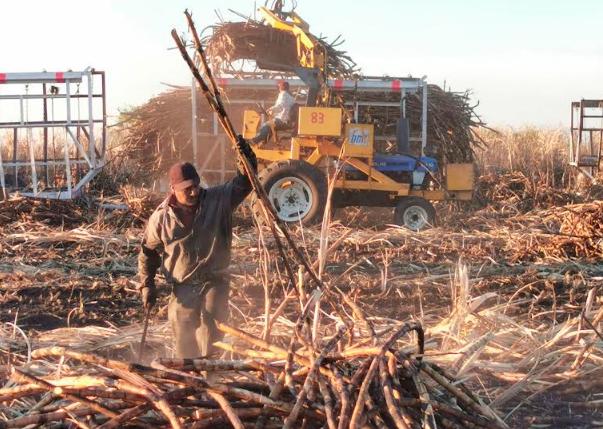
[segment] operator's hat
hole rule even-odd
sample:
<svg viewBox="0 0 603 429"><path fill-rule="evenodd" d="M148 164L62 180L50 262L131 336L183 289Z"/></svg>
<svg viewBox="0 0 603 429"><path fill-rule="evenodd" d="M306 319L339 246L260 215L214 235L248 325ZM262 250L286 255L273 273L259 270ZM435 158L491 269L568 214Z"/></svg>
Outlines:
<svg viewBox="0 0 603 429"><path fill-rule="evenodd" d="M173 165L170 169L168 175L170 183L174 190L181 190L186 188L192 185L200 185L200 178L195 168L191 163L187 162L180 162Z"/></svg>

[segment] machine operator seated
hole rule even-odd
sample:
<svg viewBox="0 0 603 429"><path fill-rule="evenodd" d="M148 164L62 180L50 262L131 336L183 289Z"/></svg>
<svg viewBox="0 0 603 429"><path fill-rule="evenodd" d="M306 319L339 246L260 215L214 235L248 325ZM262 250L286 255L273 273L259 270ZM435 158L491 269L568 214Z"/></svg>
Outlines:
<svg viewBox="0 0 603 429"><path fill-rule="evenodd" d="M262 124L257 135L251 139L252 144L256 144L265 143L272 137L274 132L282 130L288 129L293 125L291 119L292 110L295 105L295 99L289 91L289 83L285 81L279 81L278 84L279 93L274 105L267 109L266 113L271 116L271 119Z"/></svg>

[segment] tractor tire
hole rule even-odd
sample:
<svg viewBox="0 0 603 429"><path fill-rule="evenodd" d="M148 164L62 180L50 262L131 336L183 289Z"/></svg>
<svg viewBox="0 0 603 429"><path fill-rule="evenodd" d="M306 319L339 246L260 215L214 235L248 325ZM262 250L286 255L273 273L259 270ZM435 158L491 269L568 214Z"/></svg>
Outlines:
<svg viewBox="0 0 603 429"><path fill-rule="evenodd" d="M326 176L319 169L304 161L296 160L288 160L271 163L258 174L258 178L263 186L278 217L285 222L298 223L309 225L321 222L325 208L328 194L328 185ZM253 210L259 222L264 220L259 202L256 198L253 202Z"/></svg>
<svg viewBox="0 0 603 429"><path fill-rule="evenodd" d="M414 231L419 231L435 225L436 217L435 209L431 203L423 198L419 197L409 196L407 197L402 197L398 202L394 210L394 223Z"/></svg>

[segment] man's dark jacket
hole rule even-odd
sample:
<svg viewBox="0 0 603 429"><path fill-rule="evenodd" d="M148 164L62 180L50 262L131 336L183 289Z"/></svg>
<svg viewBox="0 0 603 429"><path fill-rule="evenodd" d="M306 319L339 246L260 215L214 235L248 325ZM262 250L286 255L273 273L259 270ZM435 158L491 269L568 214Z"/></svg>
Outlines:
<svg viewBox="0 0 603 429"><path fill-rule="evenodd" d="M156 271L160 268L168 284L196 284L204 280L207 275L218 274L229 266L231 255L232 225L232 213L251 191L251 185L247 177L239 173L234 179L222 185L200 190L199 207L196 212L191 227L187 228L178 218L175 212L173 196L167 198L150 217L142 242L142 247L138 260L142 288L147 281L155 276Z"/></svg>

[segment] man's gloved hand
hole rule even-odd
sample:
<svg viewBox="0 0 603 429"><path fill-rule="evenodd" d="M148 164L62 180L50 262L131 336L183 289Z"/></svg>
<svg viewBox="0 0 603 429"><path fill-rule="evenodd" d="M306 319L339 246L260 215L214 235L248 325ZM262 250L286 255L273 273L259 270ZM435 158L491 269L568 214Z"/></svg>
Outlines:
<svg viewBox="0 0 603 429"><path fill-rule="evenodd" d="M240 153L247 157L254 171L257 171L257 159L255 154L253 150L247 141L240 135L238 135L237 140L237 147ZM244 169L238 160L239 165L238 168L241 173L244 174Z"/></svg>
<svg viewBox="0 0 603 429"><path fill-rule="evenodd" d="M142 303L145 310L149 310L155 305L157 298L157 291L155 285L154 280L150 279L145 282L143 286L140 290Z"/></svg>

